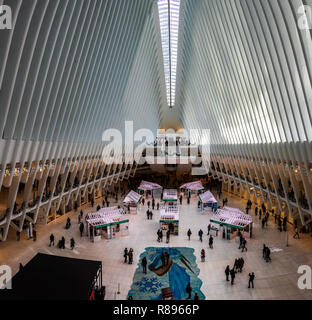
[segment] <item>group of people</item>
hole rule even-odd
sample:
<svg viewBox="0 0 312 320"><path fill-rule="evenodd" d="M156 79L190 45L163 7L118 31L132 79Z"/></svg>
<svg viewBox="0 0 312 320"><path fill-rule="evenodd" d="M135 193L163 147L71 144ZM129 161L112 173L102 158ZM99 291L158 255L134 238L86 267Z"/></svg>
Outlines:
<svg viewBox="0 0 312 320"><path fill-rule="evenodd" d="M151 210L147 209L146 213L148 221L149 220L151 219L152 221L153 216L153 212Z"/></svg>
<svg viewBox="0 0 312 320"><path fill-rule="evenodd" d="M234 265L232 269L231 269L229 265L225 268L226 281L230 281L229 278L230 276L231 278L231 285L234 285L234 281L237 272L242 272L242 269L244 265L244 261L243 258L238 258L240 259L235 259ZM253 289L254 287L254 282L255 276L254 272L250 272L248 276L249 276L248 287L249 289L251 285Z"/></svg>
<svg viewBox="0 0 312 320"><path fill-rule="evenodd" d="M60 249L65 249L65 237L63 236L58 242L57 247ZM55 237L53 233L50 236L50 240L49 247L54 246L55 244ZM72 251L75 247L75 242L74 238L71 238L70 241L70 247Z"/></svg>
<svg viewBox="0 0 312 320"><path fill-rule="evenodd" d="M163 242L163 230L161 229L160 228L157 232L157 241L159 242ZM166 243L169 243L170 241L170 236L171 232L170 227L166 232Z"/></svg>
<svg viewBox="0 0 312 320"><path fill-rule="evenodd" d="M263 257L266 262L271 262L270 254L271 254L270 248L264 244L263 247Z"/></svg>
<svg viewBox="0 0 312 320"><path fill-rule="evenodd" d="M124 256L124 263L132 264L133 262L133 250L131 247L129 250L126 248L125 247L123 258Z"/></svg>
<svg viewBox="0 0 312 320"><path fill-rule="evenodd" d="M244 260L241 256L241 258L235 259L234 266L233 268L235 272L239 272L241 273L243 269L244 265Z"/></svg>

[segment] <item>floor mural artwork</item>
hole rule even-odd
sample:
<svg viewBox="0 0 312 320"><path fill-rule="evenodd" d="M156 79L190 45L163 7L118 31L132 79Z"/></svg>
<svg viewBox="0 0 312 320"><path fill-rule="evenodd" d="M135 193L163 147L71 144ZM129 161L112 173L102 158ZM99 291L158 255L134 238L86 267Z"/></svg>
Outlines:
<svg viewBox="0 0 312 320"><path fill-rule="evenodd" d="M161 289L170 287L173 295L173 300L185 300L189 297L185 289L190 281L192 289L192 294L191 298L193 299L196 292L201 300L205 300L205 296L200 290L202 282L198 277L200 271L197 265L194 253L194 249L185 247L175 248L166 248L148 247L140 256L139 263L134 276L133 283L127 296L132 296L134 300L162 300L162 296ZM147 274L143 274L142 260L145 256L147 259Z"/></svg>

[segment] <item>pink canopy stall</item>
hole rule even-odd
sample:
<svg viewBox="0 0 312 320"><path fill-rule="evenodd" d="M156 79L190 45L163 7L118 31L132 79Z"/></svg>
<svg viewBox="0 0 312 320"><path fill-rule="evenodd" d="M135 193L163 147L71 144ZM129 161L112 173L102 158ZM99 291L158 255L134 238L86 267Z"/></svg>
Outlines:
<svg viewBox="0 0 312 320"><path fill-rule="evenodd" d="M130 192L125 198L123 202L124 208L125 210L130 211L129 213L133 211L135 211L135 213L137 213L137 209L140 202L142 196L134 191L130 191Z"/></svg>
<svg viewBox="0 0 312 320"><path fill-rule="evenodd" d="M211 207L213 211L216 211L218 205L217 201L211 192L209 190L204 193L200 195L199 195L201 206L201 211L202 211L207 207Z"/></svg>
<svg viewBox="0 0 312 320"><path fill-rule="evenodd" d="M157 184L152 182L142 181L138 189L138 190L145 191L150 191L159 189L163 189L162 188L161 186Z"/></svg>
<svg viewBox="0 0 312 320"><path fill-rule="evenodd" d="M252 237L252 228L253 222L251 216L244 213L240 210L236 208L226 207L219 209L217 211L210 220L212 223L220 225L222 229L223 234L223 238L230 240L231 239L231 235L235 230L239 230L240 232L244 232L244 231L248 233L250 238Z"/></svg>
<svg viewBox="0 0 312 320"><path fill-rule="evenodd" d="M199 191L204 189L204 188L201 181L196 181L194 182L190 182L185 184L180 187L180 189L186 189L192 191Z"/></svg>

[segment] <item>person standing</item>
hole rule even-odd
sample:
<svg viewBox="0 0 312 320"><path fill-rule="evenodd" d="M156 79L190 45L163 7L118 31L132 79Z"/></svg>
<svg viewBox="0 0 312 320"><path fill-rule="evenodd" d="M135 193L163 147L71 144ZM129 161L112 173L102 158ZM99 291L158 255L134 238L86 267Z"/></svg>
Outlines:
<svg viewBox="0 0 312 320"><path fill-rule="evenodd" d="M81 238L83 235L84 227L84 223L82 222L81 222L79 227Z"/></svg>
<svg viewBox="0 0 312 320"><path fill-rule="evenodd" d="M203 248L201 251L201 261L204 262L205 262L205 251Z"/></svg>
<svg viewBox="0 0 312 320"><path fill-rule="evenodd" d="M225 270L226 280L227 281L229 281L230 269L229 265L228 265Z"/></svg>
<svg viewBox="0 0 312 320"><path fill-rule="evenodd" d="M254 280L255 276L253 271L252 273L249 273L249 283L248 287L249 289L251 284L253 289L254 287Z"/></svg>
<svg viewBox="0 0 312 320"><path fill-rule="evenodd" d="M188 294L188 298L186 299L191 299L192 288L190 282L189 282L186 288L186 293Z"/></svg>
<svg viewBox="0 0 312 320"><path fill-rule="evenodd" d="M189 241L192 234L191 230L189 229L187 233L188 239Z"/></svg>
<svg viewBox="0 0 312 320"><path fill-rule="evenodd" d="M153 217L153 213L154 212L150 211L150 218L152 221Z"/></svg>
<svg viewBox="0 0 312 320"><path fill-rule="evenodd" d="M295 238L300 239L299 234L298 228L296 226L295 231L295 233L293 237L295 240Z"/></svg>
<svg viewBox="0 0 312 320"><path fill-rule="evenodd" d="M211 234L210 233L211 228L211 224L209 224L208 227L208 234L207 235Z"/></svg>
<svg viewBox="0 0 312 320"><path fill-rule="evenodd" d="M148 210L150 207L150 201L147 202Z"/></svg>
<svg viewBox="0 0 312 320"><path fill-rule="evenodd" d="M167 230L166 237L166 243L169 243L170 239L170 230Z"/></svg>
<svg viewBox="0 0 312 320"><path fill-rule="evenodd" d="M246 251L247 253L247 247L246 246L247 242L246 239L243 239L242 248L242 252Z"/></svg>
<svg viewBox="0 0 312 320"><path fill-rule="evenodd" d="M157 211L158 211L160 206L159 201L157 204Z"/></svg>
<svg viewBox="0 0 312 320"><path fill-rule="evenodd" d="M256 207L255 210L255 216L257 216L258 212L258 207Z"/></svg>
<svg viewBox="0 0 312 320"><path fill-rule="evenodd" d="M65 249L65 239L66 238L62 237L61 242L61 249Z"/></svg>
<svg viewBox="0 0 312 320"><path fill-rule="evenodd" d="M55 238L53 234L51 234L50 237L50 241L49 248L52 244L54 247L55 243L54 242Z"/></svg>
<svg viewBox="0 0 312 320"><path fill-rule="evenodd" d="M152 210L156 209L155 208L155 199L153 197L152 202Z"/></svg>
<svg viewBox="0 0 312 320"><path fill-rule="evenodd" d="M235 284L234 283L235 275L235 273L234 269L231 269L230 271L231 281L231 285Z"/></svg>
<svg viewBox="0 0 312 320"><path fill-rule="evenodd" d="M161 228L160 230L160 234L159 232L160 236L160 242L163 242L163 232Z"/></svg>
<svg viewBox="0 0 312 320"><path fill-rule="evenodd" d="M209 245L210 249L213 249L213 238L214 237L210 236L209 241Z"/></svg>
<svg viewBox="0 0 312 320"><path fill-rule="evenodd" d="M71 250L73 250L75 246L75 242L74 238L71 238L70 242L71 244Z"/></svg>
<svg viewBox="0 0 312 320"><path fill-rule="evenodd" d="M198 233L200 241L202 242L203 233L204 232L200 229Z"/></svg>
<svg viewBox="0 0 312 320"><path fill-rule="evenodd" d="M194 301L196 301L200 300L198 295L197 292L196 292L194 296Z"/></svg>
<svg viewBox="0 0 312 320"><path fill-rule="evenodd" d="M180 200L180 205L182 205L183 197L181 193L179 200Z"/></svg>
<svg viewBox="0 0 312 320"><path fill-rule="evenodd" d="M124 253L124 263L127 263L128 257L128 250L129 249L125 248Z"/></svg>
<svg viewBox="0 0 312 320"><path fill-rule="evenodd" d="M147 260L145 256L142 260L143 273L146 274L147 274L147 270L146 265L147 267Z"/></svg>
<svg viewBox="0 0 312 320"><path fill-rule="evenodd" d="M36 241L37 239L37 233L35 229L33 229L33 241Z"/></svg>
<svg viewBox="0 0 312 320"><path fill-rule="evenodd" d="M148 221L150 216L149 210L149 208L146 212L147 217Z"/></svg>
<svg viewBox="0 0 312 320"><path fill-rule="evenodd" d="M143 207L145 203L145 198L143 196L142 198L142 203Z"/></svg>
<svg viewBox="0 0 312 320"><path fill-rule="evenodd" d="M129 260L129 264L132 264L133 262L133 250L131 247L128 254Z"/></svg>

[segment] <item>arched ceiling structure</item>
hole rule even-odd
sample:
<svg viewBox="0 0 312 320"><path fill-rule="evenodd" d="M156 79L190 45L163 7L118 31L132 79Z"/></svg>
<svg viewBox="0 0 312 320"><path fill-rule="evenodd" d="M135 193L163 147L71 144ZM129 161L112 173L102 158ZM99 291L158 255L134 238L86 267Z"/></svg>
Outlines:
<svg viewBox="0 0 312 320"><path fill-rule="evenodd" d="M312 0L172 0L170 9L175 19L161 17L167 12L165 0L161 0L163 13L159 17L158 0L0 0L0 5L9 5L13 11L12 30L0 30L0 187L8 190L7 204L0 203L0 239L6 239L9 226L21 231L25 220L35 222L42 216L46 217L54 207L58 210L63 202L79 201L82 194L102 189L134 174L138 166L118 165L109 167L101 157L103 149L102 133L111 127L123 132L125 120L134 120L134 130L145 128L156 132L158 128L211 129L211 175L221 181L238 195L246 197L254 196L262 202L306 224L312 217L312 46L311 30L301 30L298 26L298 8L304 4L312 6ZM167 31L160 26L161 21L172 25L172 51L178 56L169 58L167 50ZM16 201L21 182L24 186L23 200ZM175 97L168 99L168 80ZM174 67L168 78L168 63ZM32 193L37 196L31 201Z"/></svg>

